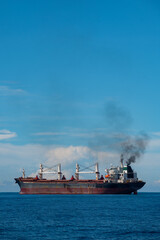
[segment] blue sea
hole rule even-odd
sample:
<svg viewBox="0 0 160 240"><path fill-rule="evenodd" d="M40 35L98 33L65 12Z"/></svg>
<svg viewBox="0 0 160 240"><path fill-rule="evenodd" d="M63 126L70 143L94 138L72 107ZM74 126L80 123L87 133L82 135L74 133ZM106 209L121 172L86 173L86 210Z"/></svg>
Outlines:
<svg viewBox="0 0 160 240"><path fill-rule="evenodd" d="M138 195L20 195L17 193L0 193L0 239L11 240L9 239L29 240L42 239L46 240L57 239L70 239L68 240L77 239L81 240L90 239L104 239L123 240L121 239L140 240L160 240L160 193L138 193Z"/></svg>

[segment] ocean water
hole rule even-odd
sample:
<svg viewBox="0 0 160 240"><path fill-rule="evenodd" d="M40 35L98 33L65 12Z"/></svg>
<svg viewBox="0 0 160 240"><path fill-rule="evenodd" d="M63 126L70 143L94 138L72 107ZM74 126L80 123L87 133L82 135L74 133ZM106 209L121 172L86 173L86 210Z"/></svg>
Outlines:
<svg viewBox="0 0 160 240"><path fill-rule="evenodd" d="M138 195L20 195L17 193L0 193L0 239L12 239L27 240L42 239L46 240L57 239L77 239L81 240L90 239L105 239L120 240L124 239L137 240L151 240L149 239L160 240L160 193L138 193Z"/></svg>

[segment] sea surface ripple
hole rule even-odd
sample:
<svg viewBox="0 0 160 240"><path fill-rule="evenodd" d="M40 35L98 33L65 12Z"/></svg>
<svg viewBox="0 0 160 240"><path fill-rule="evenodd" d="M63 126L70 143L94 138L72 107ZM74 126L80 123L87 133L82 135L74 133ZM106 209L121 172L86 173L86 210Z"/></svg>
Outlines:
<svg viewBox="0 0 160 240"><path fill-rule="evenodd" d="M11 239L26 240L35 240L39 239L50 240L55 239L59 240L66 239L77 239L81 240L90 239L98 240L103 239L122 240L126 239L135 240L160 240L160 193L138 193L138 195L20 195L17 193L0 193L0 239L13 240Z"/></svg>

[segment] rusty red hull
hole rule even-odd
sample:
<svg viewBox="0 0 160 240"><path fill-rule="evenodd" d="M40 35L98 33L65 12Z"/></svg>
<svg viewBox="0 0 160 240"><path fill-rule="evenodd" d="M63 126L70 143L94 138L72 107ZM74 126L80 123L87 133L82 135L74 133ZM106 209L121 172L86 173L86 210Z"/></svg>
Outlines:
<svg viewBox="0 0 160 240"><path fill-rule="evenodd" d="M145 182L139 181L135 182L123 183L111 183L105 182L102 180L76 180L72 181L68 180L39 180L31 179L16 178L16 183L18 183L20 187L20 194L130 194L133 192L135 192L140 189L144 186Z"/></svg>

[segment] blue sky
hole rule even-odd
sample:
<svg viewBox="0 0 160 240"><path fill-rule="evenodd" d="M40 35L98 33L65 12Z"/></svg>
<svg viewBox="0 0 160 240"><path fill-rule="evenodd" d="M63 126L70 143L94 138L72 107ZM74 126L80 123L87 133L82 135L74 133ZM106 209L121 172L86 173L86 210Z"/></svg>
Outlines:
<svg viewBox="0 0 160 240"><path fill-rule="evenodd" d="M74 170L75 161L88 162L94 161L93 156L87 155L88 142L93 138L95 132L107 132L109 127L105 117L105 106L111 100L130 113L133 119L130 131L134 132L145 131L150 137L150 142L145 156L134 166L140 176L147 181L145 191L160 191L160 176L159 172L160 166L160 129L159 125L160 119L159 103L160 75L160 5L159 1L140 0L134 1L82 1L66 0L60 1L5 1L1 2L0 13L0 37L1 41L0 48L0 125L0 167L2 172L0 179L0 191L19 190L13 184L13 177L20 174L19 170L25 166L30 174L37 168L39 162L52 161L62 161L65 168ZM107 165L112 161L115 156L105 155ZM105 166L104 158L101 166Z"/></svg>

